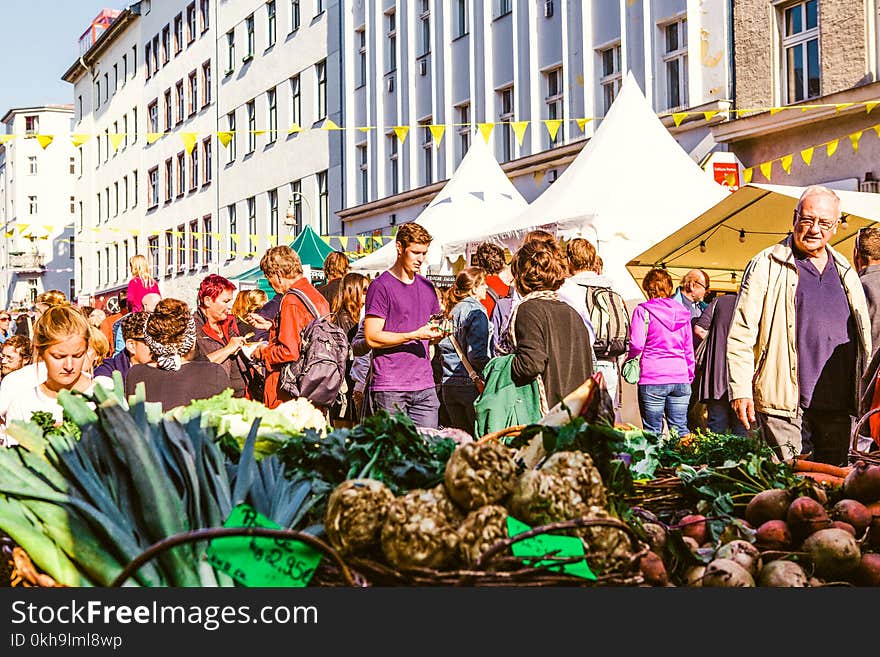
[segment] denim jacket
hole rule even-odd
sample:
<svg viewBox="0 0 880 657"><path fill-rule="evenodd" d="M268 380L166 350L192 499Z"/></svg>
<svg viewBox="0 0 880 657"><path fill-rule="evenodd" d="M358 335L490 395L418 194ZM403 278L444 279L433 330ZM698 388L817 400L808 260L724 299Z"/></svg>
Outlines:
<svg viewBox="0 0 880 657"><path fill-rule="evenodd" d="M474 370L480 374L490 358L489 349L490 331L488 317L482 304L474 297L468 296L451 309L453 334ZM438 345L442 361L442 383L456 385L473 384L450 339L447 337L440 341Z"/></svg>

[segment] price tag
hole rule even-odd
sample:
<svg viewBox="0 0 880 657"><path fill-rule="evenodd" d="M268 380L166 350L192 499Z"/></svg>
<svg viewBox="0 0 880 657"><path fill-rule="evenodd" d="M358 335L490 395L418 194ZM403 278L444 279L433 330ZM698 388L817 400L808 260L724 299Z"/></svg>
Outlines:
<svg viewBox="0 0 880 657"><path fill-rule="evenodd" d="M206 553L208 561L217 569L230 576L242 585L252 587L305 587L314 573L322 557L321 553L308 545L296 540L241 536L216 538L211 541ZM234 508L224 523L224 527L257 527L279 529L280 525L258 513L245 503Z"/></svg>
<svg viewBox="0 0 880 657"><path fill-rule="evenodd" d="M536 567L543 567L554 562L546 559L535 562L534 560L551 554L556 557L585 557L583 544L579 538L546 533L542 534L513 543L511 547L514 556L530 559L524 563L531 563ZM584 558L580 560L547 568L549 570L568 574L591 580L597 579ZM512 537L524 532L528 531L532 528L512 517L508 516L507 521L508 534Z"/></svg>

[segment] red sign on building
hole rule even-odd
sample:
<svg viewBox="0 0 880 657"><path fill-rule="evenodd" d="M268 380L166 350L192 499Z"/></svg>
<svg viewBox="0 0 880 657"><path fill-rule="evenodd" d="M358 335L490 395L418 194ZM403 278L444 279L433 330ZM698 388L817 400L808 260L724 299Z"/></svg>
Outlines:
<svg viewBox="0 0 880 657"><path fill-rule="evenodd" d="M737 163L713 162L713 174L715 181L721 185L727 187L732 192L737 191L740 186L739 168Z"/></svg>

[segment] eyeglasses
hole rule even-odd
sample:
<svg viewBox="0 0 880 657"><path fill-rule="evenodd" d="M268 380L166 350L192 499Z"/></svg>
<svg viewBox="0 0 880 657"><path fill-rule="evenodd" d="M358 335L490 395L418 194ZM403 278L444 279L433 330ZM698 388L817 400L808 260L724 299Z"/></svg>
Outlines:
<svg viewBox="0 0 880 657"><path fill-rule="evenodd" d="M817 223L820 229L824 231L828 231L834 228L839 223L839 219L835 219L833 220L802 215L798 212L795 212L798 218L797 225L802 228L810 228Z"/></svg>
<svg viewBox="0 0 880 657"><path fill-rule="evenodd" d="M9 317L0 317L0 321L10 321L11 318Z"/></svg>

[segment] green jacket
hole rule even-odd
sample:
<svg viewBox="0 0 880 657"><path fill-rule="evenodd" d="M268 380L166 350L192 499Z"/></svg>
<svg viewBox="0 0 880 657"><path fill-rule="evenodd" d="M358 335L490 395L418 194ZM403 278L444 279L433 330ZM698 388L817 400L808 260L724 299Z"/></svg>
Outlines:
<svg viewBox="0 0 880 657"><path fill-rule="evenodd" d="M542 417L540 401L539 385L537 379L525 386L516 386L512 380L511 365L514 356L511 354L490 359L482 374L485 380L485 390L474 402L476 412L475 435L478 438L489 433L517 425L536 423Z"/></svg>

